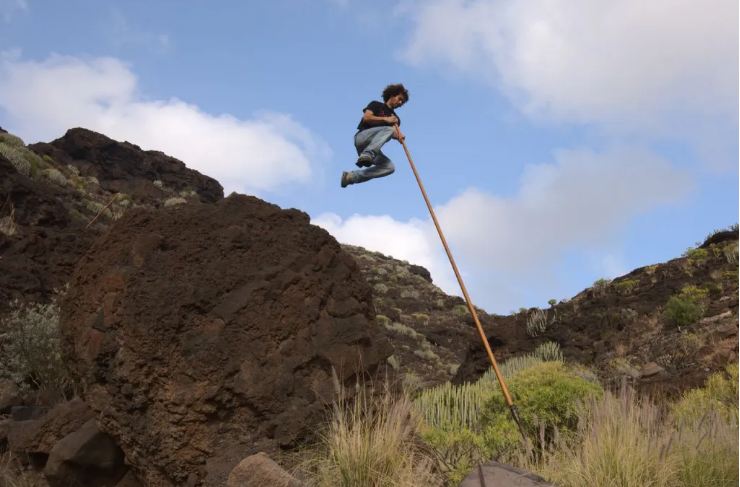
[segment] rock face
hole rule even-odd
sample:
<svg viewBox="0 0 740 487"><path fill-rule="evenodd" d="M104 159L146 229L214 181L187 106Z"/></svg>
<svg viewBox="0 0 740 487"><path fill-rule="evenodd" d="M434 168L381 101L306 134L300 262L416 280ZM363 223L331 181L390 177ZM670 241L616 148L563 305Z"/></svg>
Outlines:
<svg viewBox="0 0 740 487"><path fill-rule="evenodd" d="M393 352L388 362L411 387L428 387L442 383L454 377L460 364L465 359L469 344L478 336L472 319L463 299L456 296L450 296L434 285L428 271L424 268L355 246L343 245L344 249L355 258L365 278L373 289L373 302L376 314L376 319L393 347ZM477 310L485 330L494 331L490 316L482 310ZM495 345L503 345L498 338Z"/></svg>
<svg viewBox="0 0 740 487"><path fill-rule="evenodd" d="M113 436L146 486L223 485L234 466L249 454L292 446L297 440L310 437L323 417L322 405L334 396L332 368L344 383L362 370L373 371L390 353L373 320L371 293L356 264L327 232L308 223L308 216L296 210L283 210L252 197L234 195L215 204L192 204L152 211L132 210L112 226L80 261L62 307L61 326L71 366L87 385L86 402L100 415L99 428Z"/></svg>
<svg viewBox="0 0 740 487"><path fill-rule="evenodd" d="M125 193L141 201L152 204L161 199L164 193L164 187L177 191L194 190L203 202L214 202L223 197L223 189L217 181L185 166L182 162L159 151L143 151L136 145L126 142L117 142L101 134L82 128L75 128L67 131L64 136L50 143L33 144L29 147L39 154L50 157L64 165L71 165L77 168L83 176L96 177L102 189L115 193ZM156 186L151 183L159 180Z"/></svg>
<svg viewBox="0 0 740 487"><path fill-rule="evenodd" d="M50 143L39 143L26 147L22 140L10 134L0 133L0 319L7 310L9 303L16 299L26 302L48 302L54 290L61 290L67 282L78 260L90 247L92 243L111 222L133 207L154 208L185 201L215 201L223 197L223 190L215 180L185 167L183 163L159 152L143 151L134 145L115 141L95 132L80 128L69 130L65 136ZM93 226L87 224L101 213Z"/></svg>
<svg viewBox="0 0 740 487"><path fill-rule="evenodd" d="M531 309L509 316L495 318L492 333L506 343L505 349L520 353L529 352L546 340L559 343L565 358L595 368L604 383L618 385L626 377L642 392L659 395L677 395L689 388L701 386L709 375L722 369L738 357L738 234L736 230L719 232L711 237L695 252L668 262L640 268L613 280L599 282L570 299L542 311L547 325L541 333L531 337L527 332L527 322L537 310ZM679 327L666 317L667 302L687 285L702 289L707 294L701 303L705 317ZM472 341L468 355L454 380L459 382L477 379L490 365L478 341Z"/></svg>
<svg viewBox="0 0 740 487"><path fill-rule="evenodd" d="M78 259L91 244L96 235L95 231L84 231L84 222L74 217L70 210L76 198L72 190L28 177L18 172L8 159L0 154L0 314L15 299L34 301L46 301L54 290L62 287L72 272Z"/></svg>

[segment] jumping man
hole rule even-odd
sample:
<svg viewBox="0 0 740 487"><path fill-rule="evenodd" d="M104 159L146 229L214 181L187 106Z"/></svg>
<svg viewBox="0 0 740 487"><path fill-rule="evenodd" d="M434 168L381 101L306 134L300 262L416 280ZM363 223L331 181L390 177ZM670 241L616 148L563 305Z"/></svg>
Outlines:
<svg viewBox="0 0 740 487"><path fill-rule="evenodd" d="M395 169L391 160L380 151L381 147L392 138L396 139L400 136L402 141L404 137L399 128L397 135L395 125L400 126L400 120L394 110L407 102L410 94L402 84L390 84L383 90L382 95L384 102L372 101L364 108L362 118L358 126L358 131L355 135L354 143L358 154L356 165L364 169L347 172L343 172L341 178L341 187L364 182L376 178L387 176L393 173Z"/></svg>

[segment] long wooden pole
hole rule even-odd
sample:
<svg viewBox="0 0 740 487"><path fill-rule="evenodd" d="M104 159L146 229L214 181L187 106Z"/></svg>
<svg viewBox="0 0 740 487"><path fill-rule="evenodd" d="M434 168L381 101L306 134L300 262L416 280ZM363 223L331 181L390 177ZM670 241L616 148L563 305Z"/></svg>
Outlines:
<svg viewBox="0 0 740 487"><path fill-rule="evenodd" d="M395 125L396 135L404 150L435 226L461 289L465 299L468 309L472 316L485 349L507 404L523 438L526 438L518 413L517 409L513 402L507 386L500 371L496 360L465 285L446 240L433 208L428 197L420 177L404 139L401 135L398 125Z"/></svg>
<svg viewBox="0 0 740 487"><path fill-rule="evenodd" d="M109 203L105 205L87 225L85 228L89 228L102 214L108 207L110 207L118 195L118 193L115 193Z"/></svg>

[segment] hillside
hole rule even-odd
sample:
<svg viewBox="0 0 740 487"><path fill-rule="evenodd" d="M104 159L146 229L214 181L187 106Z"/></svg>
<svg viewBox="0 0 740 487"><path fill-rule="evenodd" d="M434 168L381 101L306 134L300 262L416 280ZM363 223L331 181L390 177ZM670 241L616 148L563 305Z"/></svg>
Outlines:
<svg viewBox="0 0 740 487"><path fill-rule="evenodd" d="M673 260L637 269L611 281L600 281L570 299L556 303L546 309L524 309L514 315L498 316L477 310L498 361L532 351L547 340L558 343L567 360L594 367L606 383L619 383L624 377L644 391L675 393L701 384L711 373L722 369L728 362L737 360L738 340L738 234L736 229L715 234L700 246ZM376 317L386 329L394 349L391 364L409 376L411 382L427 385L450 379L457 382L474 380L490 367L462 298L447 295L434 285L425 269L356 247L344 246L356 259L364 275L373 288ZM689 285L699 289L699 316L693 321L676 325L666 310L667 302Z"/></svg>
<svg viewBox="0 0 740 487"><path fill-rule="evenodd" d="M477 310L499 360L532 350L545 341L556 341L568 359L596 367L608 381L626 377L639 383L680 389L698 383L736 355L738 318L737 231L720 233L683 257L637 269L610 282L599 282L573 297L542 310L531 309L507 316L496 316ZM43 303L65 285L77 261L108 226L131 208L165 208L193 201L214 202L224 197L218 182L185 167L182 162L156 151L144 151L129 142L118 142L86 129L72 129L59 139L26 147L12 134L3 133L0 166L3 174L0 193L0 314L13 299ZM462 298L447 295L434 285L427 269L346 244L342 247L355 259L372 289L376 318L395 348L388 365L402 372L410 382L424 387L449 380L472 380L487 368L472 321ZM708 292L701 300L702 316L698 322L682 326L671 325L664 312L668 300L686 286L695 286ZM535 321L544 330L532 332ZM87 225L102 211L95 224Z"/></svg>
<svg viewBox="0 0 740 487"><path fill-rule="evenodd" d="M353 390L358 377L400 378L409 391L475 380L489 367L464 300L440 291L425 268L355 246L341 245L300 210L283 209L254 197L233 194L225 199L220 184L164 154L78 128L51 142L26 146L19 138L0 130L0 370L0 454L9 449L28 469L44 472L44 485L96 485L125 486L222 485L240 460L261 450L277 456L294 451L315 437L338 389ZM499 362L528 353L547 341L557 343L567 361L593 368L607 387L629 381L645 394L676 396L738 359L738 232L736 228L715 233L681 257L635 270L611 281L600 280L570 299L506 316L477 311ZM21 307L54 303L42 309L46 333L59 342L41 357L41 364L55 363L63 383L56 397L28 375L9 374L14 358L5 353L17 331L9 328ZM91 460L85 453L91 448L101 453Z"/></svg>

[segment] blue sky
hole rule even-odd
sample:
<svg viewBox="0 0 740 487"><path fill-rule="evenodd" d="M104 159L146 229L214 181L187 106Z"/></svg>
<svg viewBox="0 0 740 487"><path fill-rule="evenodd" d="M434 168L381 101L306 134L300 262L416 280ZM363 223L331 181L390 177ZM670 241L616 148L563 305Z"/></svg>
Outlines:
<svg viewBox="0 0 740 487"><path fill-rule="evenodd" d="M274 0L270 2L0 0L0 125L30 142L57 139L70 127L82 126L178 157L189 166L218 179L227 190L256 195L281 206L299 208L343 242L365 246L429 268L436 283L449 293L460 294L400 145L392 141L385 150L398 167L395 175L344 189L339 188L340 171L354 169L353 135L363 107L390 82L402 82L410 89L411 101L399 110L407 142L475 303L491 312L504 313L571 297L600 278L614 278L638 267L675 258L710 232L738 222L738 6L736 1L639 0L378 0Z"/></svg>

